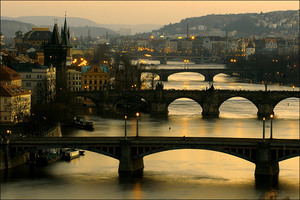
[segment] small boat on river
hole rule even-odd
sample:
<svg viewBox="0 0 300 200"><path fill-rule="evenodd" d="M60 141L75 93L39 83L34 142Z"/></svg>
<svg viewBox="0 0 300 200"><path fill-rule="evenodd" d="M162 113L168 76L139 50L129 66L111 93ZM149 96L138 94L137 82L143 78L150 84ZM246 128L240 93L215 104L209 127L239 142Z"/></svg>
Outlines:
<svg viewBox="0 0 300 200"><path fill-rule="evenodd" d="M83 129L87 129L90 130L94 129L94 121L86 119L84 116L79 115L75 117L74 116L74 120L73 122L75 127Z"/></svg>
<svg viewBox="0 0 300 200"><path fill-rule="evenodd" d="M66 150L64 153L64 159L67 160L71 160L79 157L80 155L80 154L79 150L73 149L68 149L70 150Z"/></svg>

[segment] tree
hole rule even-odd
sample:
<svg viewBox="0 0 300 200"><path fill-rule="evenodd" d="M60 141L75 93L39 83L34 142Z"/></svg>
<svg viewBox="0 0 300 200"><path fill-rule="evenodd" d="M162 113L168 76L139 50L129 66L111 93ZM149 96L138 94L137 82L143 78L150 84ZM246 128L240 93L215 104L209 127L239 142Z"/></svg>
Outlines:
<svg viewBox="0 0 300 200"><path fill-rule="evenodd" d="M144 83L149 82L150 84L150 89L153 90L154 90L157 82L156 78L158 77L157 72L156 74L157 68L157 66L153 66L155 67L151 67L151 72L147 73L143 78L141 82L145 84L143 85L147 85Z"/></svg>
<svg viewBox="0 0 300 200"><path fill-rule="evenodd" d="M42 81L38 83L35 89L36 89L37 94L39 97L40 102L46 103L50 103L54 101L56 92L55 91L55 75L53 74L47 74L43 79Z"/></svg>
<svg viewBox="0 0 300 200"><path fill-rule="evenodd" d="M109 47L107 44L100 44L95 48L94 53L94 54L89 63L93 65L98 65L109 64L111 60L110 56Z"/></svg>
<svg viewBox="0 0 300 200"><path fill-rule="evenodd" d="M19 123L25 120L25 118L29 116L30 114L30 110L31 106L30 101L30 96L29 98L27 97L15 96L17 97L13 97L10 104L10 109L15 122L18 123Z"/></svg>

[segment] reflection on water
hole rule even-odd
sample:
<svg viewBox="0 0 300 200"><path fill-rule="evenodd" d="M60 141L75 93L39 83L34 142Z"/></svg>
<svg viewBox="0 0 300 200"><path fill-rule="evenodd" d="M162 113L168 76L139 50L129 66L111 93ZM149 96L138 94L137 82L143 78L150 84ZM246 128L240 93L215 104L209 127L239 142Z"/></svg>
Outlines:
<svg viewBox="0 0 300 200"><path fill-rule="evenodd" d="M245 160L223 153L206 150L192 150L185 149L162 152L144 157L145 170L142 177L119 177L118 168L119 161L103 155L87 151L84 156L70 162L61 161L41 168L34 168L24 165L10 170L1 172L1 198L22 199L22 198L33 199L57 198L62 199L147 199L217 199L271 199L275 197L279 199L299 199L299 157L286 160L279 163L280 171L277 184L265 184L261 181L257 182L254 177L255 165ZM201 115L202 110L201 106L191 99L182 98L170 103L168 119L156 119L142 113L139 124L139 136L156 136L223 137L262 138L262 121L256 118L257 109L251 102L243 98L232 98L223 103L220 108L220 117L216 119L203 119ZM275 118L273 122L273 134L275 138L299 138L299 99L289 98L279 103L275 108ZM95 122L95 131L90 131L67 128L62 129L64 136L124 136L124 119L111 119L91 114L87 116ZM184 74L177 74L170 77L168 82L164 82L165 88L183 89L184 85L189 89L204 89L209 83L198 80L199 75L191 73L190 75ZM221 75L216 77L214 85L219 86L223 89L239 89L264 90L264 86L259 84L231 83L234 79ZM127 136L136 136L136 118L130 118L127 122ZM283 90L291 88L282 86L268 86L273 89ZM266 123L266 136L269 137L270 130L269 119ZM94 113L92 108L89 113Z"/></svg>

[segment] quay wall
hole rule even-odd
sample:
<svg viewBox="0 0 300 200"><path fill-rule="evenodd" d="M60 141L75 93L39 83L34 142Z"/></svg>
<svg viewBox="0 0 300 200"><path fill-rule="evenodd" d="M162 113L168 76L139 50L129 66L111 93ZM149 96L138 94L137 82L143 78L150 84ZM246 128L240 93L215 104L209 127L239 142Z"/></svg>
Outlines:
<svg viewBox="0 0 300 200"><path fill-rule="evenodd" d="M27 163L30 159L30 152L18 152L12 155L9 151L9 140L6 145L5 142L1 141L0 157L0 170L2 170L11 168ZM45 132L43 134L44 137L60 137L62 136L60 123L57 125Z"/></svg>

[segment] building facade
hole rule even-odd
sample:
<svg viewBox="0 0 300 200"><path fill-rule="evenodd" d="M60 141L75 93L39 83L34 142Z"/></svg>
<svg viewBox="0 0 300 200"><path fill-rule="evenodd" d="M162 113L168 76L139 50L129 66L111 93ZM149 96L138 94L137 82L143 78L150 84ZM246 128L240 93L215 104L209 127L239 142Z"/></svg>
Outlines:
<svg viewBox="0 0 300 200"><path fill-rule="evenodd" d="M31 91L32 95L32 104L36 104L49 103L54 101L55 96L56 92L55 89L55 85L56 69L52 66L43 66L38 64L28 63L18 63L20 64L12 65L12 68L20 74L22 81L22 87L27 90Z"/></svg>
<svg viewBox="0 0 300 200"><path fill-rule="evenodd" d="M81 90L90 91L99 91L103 90L107 85L108 87L109 79L109 75L107 66L103 66L93 65L85 73L82 69L82 86Z"/></svg>
<svg viewBox="0 0 300 200"><path fill-rule="evenodd" d="M0 123L18 123L24 121L26 117L30 115L31 107L31 92L25 89L21 86L22 82L20 75L15 71L1 64L0 75L1 79L0 88Z"/></svg>

